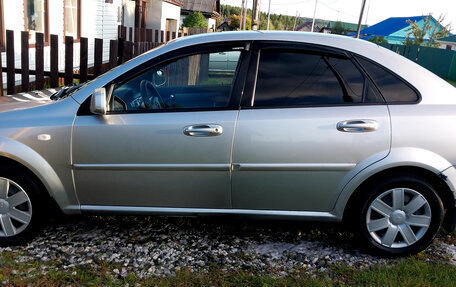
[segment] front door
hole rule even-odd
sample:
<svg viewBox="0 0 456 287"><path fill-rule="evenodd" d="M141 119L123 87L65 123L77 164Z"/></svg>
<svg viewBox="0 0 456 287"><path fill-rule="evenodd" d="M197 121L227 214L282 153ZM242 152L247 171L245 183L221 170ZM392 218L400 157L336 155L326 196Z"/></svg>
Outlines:
<svg viewBox="0 0 456 287"><path fill-rule="evenodd" d="M207 50L199 49L198 53L163 61L133 76L124 76L109 87L112 92L108 94L108 114L103 116L87 114L78 116L74 125L73 148L73 161L75 184L79 200L82 205L206 208L227 208L231 207L230 196L230 158L235 124L237 117L240 97L234 87L238 85L236 79L237 71L244 53L231 47L218 47ZM219 53L228 53L237 58L238 64L231 70L220 73L212 69L210 59Z"/></svg>
<svg viewBox="0 0 456 287"><path fill-rule="evenodd" d="M258 67L256 80L250 98L244 101L238 120L233 151L232 199L234 208L243 209L311 211L331 211L336 201L343 180L356 165L380 159L388 154L390 146L390 123L388 109L383 100L355 62L343 53L324 52L324 48L312 48L281 46L264 44L258 54L259 64L253 63L253 67Z"/></svg>

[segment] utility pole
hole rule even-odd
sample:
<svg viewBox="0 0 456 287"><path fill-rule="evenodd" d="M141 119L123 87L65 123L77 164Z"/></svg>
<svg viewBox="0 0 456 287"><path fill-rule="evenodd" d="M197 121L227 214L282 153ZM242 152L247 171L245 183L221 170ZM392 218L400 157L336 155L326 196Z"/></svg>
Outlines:
<svg viewBox="0 0 456 287"><path fill-rule="evenodd" d="M244 9L245 0L242 0L242 3L240 15L240 20L239 24L240 26L240 30L242 30L243 17L243 13Z"/></svg>
<svg viewBox="0 0 456 287"><path fill-rule="evenodd" d="M253 0L252 21L252 30L258 30L259 22L259 12L260 0Z"/></svg>
<svg viewBox="0 0 456 287"><path fill-rule="evenodd" d="M296 11L296 15L293 27L293 31L295 31L298 17L299 17L298 10Z"/></svg>
<svg viewBox="0 0 456 287"><path fill-rule="evenodd" d="M314 32L315 23L316 19L316 13L318 0L315 0L315 4L314 11L313 19L312 23L311 32Z"/></svg>
<svg viewBox="0 0 456 287"><path fill-rule="evenodd" d="M246 28L246 22L247 14L248 0L245 1L244 13L243 24L243 29L241 30L245 30Z"/></svg>
<svg viewBox="0 0 456 287"><path fill-rule="evenodd" d="M356 38L359 38L360 36L360 34L362 22L363 15L366 2L366 0L362 0L362 5L360 13L360 17L359 19L357 31Z"/></svg>
<svg viewBox="0 0 456 287"><path fill-rule="evenodd" d="M270 12L271 4L271 0L269 0L269 4L267 18L267 26L266 30L269 30L270 22Z"/></svg>

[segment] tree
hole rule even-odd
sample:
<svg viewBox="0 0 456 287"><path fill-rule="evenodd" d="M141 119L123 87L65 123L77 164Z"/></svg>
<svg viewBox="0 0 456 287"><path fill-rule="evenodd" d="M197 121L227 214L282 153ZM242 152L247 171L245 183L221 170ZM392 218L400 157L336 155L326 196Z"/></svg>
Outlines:
<svg viewBox="0 0 456 287"><path fill-rule="evenodd" d="M208 28L208 25L204 16L201 12L193 12L185 17L183 21L183 27L198 28Z"/></svg>
<svg viewBox="0 0 456 287"><path fill-rule="evenodd" d="M378 44L386 44L389 42L382 36L377 36L373 37L374 38L368 40L368 41Z"/></svg>
<svg viewBox="0 0 456 287"><path fill-rule="evenodd" d="M331 33L332 34L344 35L347 34L347 30L343 27L342 22L338 21L336 22L335 23L333 28L332 26Z"/></svg>
<svg viewBox="0 0 456 287"><path fill-rule="evenodd" d="M422 27L418 25L416 21L407 20L410 26L410 31L405 38L403 42L404 45L418 45L416 46L424 45L430 47L439 47L437 40L444 37L448 36L450 28L450 24L443 26L441 24L444 20L444 16L441 15L433 26L432 15L427 16L423 16L423 23Z"/></svg>
<svg viewBox="0 0 456 287"><path fill-rule="evenodd" d="M237 14L232 14L230 17L230 27L234 30L238 30L240 27L240 16L236 15Z"/></svg>
<svg viewBox="0 0 456 287"><path fill-rule="evenodd" d="M239 30L240 28L240 16L236 15L237 14L232 14L230 17L230 27L234 30ZM249 30L251 29L251 17L249 16L247 16L246 21L246 29Z"/></svg>

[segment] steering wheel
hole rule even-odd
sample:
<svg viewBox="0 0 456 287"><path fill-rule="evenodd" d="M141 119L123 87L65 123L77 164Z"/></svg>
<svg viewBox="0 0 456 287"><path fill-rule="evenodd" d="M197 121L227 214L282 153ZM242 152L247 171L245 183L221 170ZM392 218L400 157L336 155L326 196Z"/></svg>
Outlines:
<svg viewBox="0 0 456 287"><path fill-rule="evenodd" d="M146 109L164 109L165 107L164 101L153 84L150 81L146 80L142 80L140 83L140 90L142 99L144 103Z"/></svg>

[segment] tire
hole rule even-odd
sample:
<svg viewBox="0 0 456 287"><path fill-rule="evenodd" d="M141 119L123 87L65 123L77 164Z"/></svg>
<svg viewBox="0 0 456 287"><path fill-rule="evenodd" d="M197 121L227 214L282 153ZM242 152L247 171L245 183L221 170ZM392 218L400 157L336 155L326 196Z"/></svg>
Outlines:
<svg viewBox="0 0 456 287"><path fill-rule="evenodd" d="M441 200L434 188L428 181L411 174L401 173L381 179L366 189L363 198L359 220L360 232L370 249L379 254L393 257L413 254L421 251L428 247L440 230L444 216L444 208Z"/></svg>
<svg viewBox="0 0 456 287"><path fill-rule="evenodd" d="M44 212L46 203L45 198L35 182L25 173L17 169L0 165L0 246L10 246L23 244L32 239L37 230L40 226L44 218Z"/></svg>

